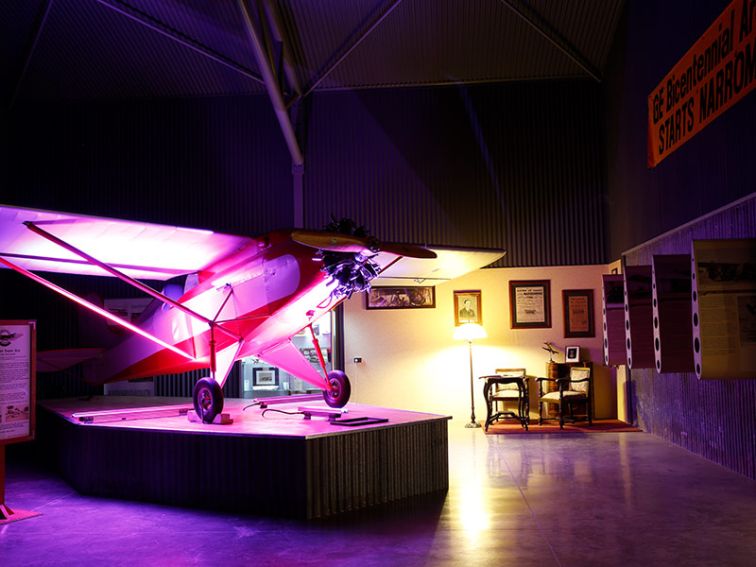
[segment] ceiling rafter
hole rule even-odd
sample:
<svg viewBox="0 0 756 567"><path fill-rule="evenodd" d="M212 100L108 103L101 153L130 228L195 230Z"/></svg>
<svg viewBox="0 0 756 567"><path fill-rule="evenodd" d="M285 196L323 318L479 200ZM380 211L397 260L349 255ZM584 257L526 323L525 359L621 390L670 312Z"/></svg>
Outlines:
<svg viewBox="0 0 756 567"><path fill-rule="evenodd" d="M601 81L624 0L603 0L551 5L529 0L483 0L403 3L399 0L366 0L361 2L321 0L245 0L302 148L306 134L308 108L314 92L521 81L592 78ZM266 84L251 49L236 2L189 2L182 0L99 0L73 1L38 0L15 4L6 20L10 65L3 106L10 109L27 99L194 95L257 94ZM145 45L123 46L130 36L145 38ZM145 86L137 71L142 64L153 83ZM197 66L198 58L212 63L209 67ZM155 40L165 53L153 53ZM114 81L129 88L113 89ZM101 74L104 80L98 83L93 74ZM171 73L160 73L169 64ZM166 43L180 47L178 53ZM81 34L80 42L70 34Z"/></svg>
<svg viewBox="0 0 756 567"><path fill-rule="evenodd" d="M30 43L25 55L23 64L8 104L8 109L12 109L18 96L22 82L27 72L43 29L45 25L54 0L47 0L44 8L36 24Z"/></svg>
<svg viewBox="0 0 756 567"><path fill-rule="evenodd" d="M304 90L302 94L294 97L285 104L289 107L299 102L317 88L320 83L353 52L375 29L379 27L384 20L398 7L402 0L387 0L383 10L378 10L363 32L356 37L353 33L331 56L324 70L317 75Z"/></svg>
<svg viewBox="0 0 756 567"><path fill-rule="evenodd" d="M594 79L598 82L602 81L601 74L597 68L568 40L544 18L536 11L521 0L500 0L500 2L523 20L546 39L566 55Z"/></svg>
<svg viewBox="0 0 756 567"><path fill-rule="evenodd" d="M181 32L169 26L161 21L121 0L96 0L99 4L112 10L130 19L135 22L156 32L242 75L259 83L264 83L263 78L250 69Z"/></svg>
<svg viewBox="0 0 756 567"><path fill-rule="evenodd" d="M286 34L284 26L282 25L278 5L270 0L263 0L262 6L267 22L267 35L271 40L271 53L277 72L280 86L284 95L298 96L301 92L301 87L295 69L295 63L291 59L293 53L290 47L291 43Z"/></svg>
<svg viewBox="0 0 756 567"><path fill-rule="evenodd" d="M297 139L288 111L284 102L282 93L268 55L265 50L260 32L256 27L247 6L245 0L237 0L237 4L242 17L245 30L249 38L254 56L262 74L266 90L273 106L281 129L292 157L293 165L298 166L304 165L304 158Z"/></svg>

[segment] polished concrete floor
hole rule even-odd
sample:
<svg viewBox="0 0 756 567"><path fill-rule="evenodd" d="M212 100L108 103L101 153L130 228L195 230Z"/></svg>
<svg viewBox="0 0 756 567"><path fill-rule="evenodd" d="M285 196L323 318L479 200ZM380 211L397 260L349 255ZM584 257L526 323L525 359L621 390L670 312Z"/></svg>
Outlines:
<svg viewBox="0 0 756 567"><path fill-rule="evenodd" d="M27 463L9 450L7 501L12 507L40 512L41 516L0 526L0 565L251 565L408 566L425 565L504 566L669 565L756 566L756 483L645 433L601 433L566 435L488 436L452 421L450 425L450 491L441 499L322 521L308 522L234 515L80 496L52 474Z"/></svg>

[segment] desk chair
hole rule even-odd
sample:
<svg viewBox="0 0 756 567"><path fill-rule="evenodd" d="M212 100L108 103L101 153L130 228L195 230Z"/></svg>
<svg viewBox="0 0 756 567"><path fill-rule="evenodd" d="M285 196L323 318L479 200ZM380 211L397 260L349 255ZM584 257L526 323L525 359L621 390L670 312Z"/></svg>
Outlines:
<svg viewBox="0 0 756 567"><path fill-rule="evenodd" d="M496 374L480 377L485 380L484 389L484 395L487 406L487 416L485 424L486 431L491 423L505 417L511 417L517 419L526 430L528 429L529 413L529 393L526 369L519 369L496 369ZM514 409L507 410L505 404L517 404L516 412ZM500 404L504 405L502 409L498 408Z"/></svg>
<svg viewBox="0 0 756 567"><path fill-rule="evenodd" d="M565 418L573 422L577 421L574 411L574 405L585 404L586 410L585 416L589 424L592 425L592 383L591 368L585 367L572 367L568 377L554 379L550 378L536 378L539 385L539 425L543 423L544 405L550 403L558 405L558 417L560 426L563 430ZM557 391L544 392L544 382L555 382L557 386ZM569 410L569 415L565 417L565 410Z"/></svg>

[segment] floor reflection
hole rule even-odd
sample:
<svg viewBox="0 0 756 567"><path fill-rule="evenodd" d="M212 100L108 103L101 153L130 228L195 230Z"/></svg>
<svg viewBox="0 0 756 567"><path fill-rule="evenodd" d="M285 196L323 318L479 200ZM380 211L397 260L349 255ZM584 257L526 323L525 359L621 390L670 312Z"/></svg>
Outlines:
<svg viewBox="0 0 756 567"><path fill-rule="evenodd" d="M587 435L489 435L449 423L449 492L313 522L263 518L85 497L78 494L50 472L9 460L7 491L8 504L42 512L42 516L0 528L0 555L3 565L78 565L85 563L129 566L189 564L343 566L450 566L533 565L537 566L606 565L752 565L756 552L756 483L645 433L598 433Z"/></svg>

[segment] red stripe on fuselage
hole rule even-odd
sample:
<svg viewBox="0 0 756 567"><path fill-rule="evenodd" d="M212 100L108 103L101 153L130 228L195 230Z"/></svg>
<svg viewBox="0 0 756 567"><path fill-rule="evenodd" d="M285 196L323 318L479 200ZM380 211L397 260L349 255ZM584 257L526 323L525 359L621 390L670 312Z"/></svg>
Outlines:
<svg viewBox="0 0 756 567"><path fill-rule="evenodd" d="M320 269L321 263L312 261L315 253L312 249L298 244L289 239L266 249L264 253L266 259L272 259L286 255L296 258L300 273L299 283L295 292L286 297L275 300L255 310L229 321L218 321L222 326L243 339L247 345L243 352L249 355L250 349L265 348L289 339L312 321L338 304L336 300L328 301L330 291L325 287L326 277ZM213 337L209 329L175 344L180 349L191 352L196 348L197 360L188 360L166 349L159 350L121 370L104 381L110 382L173 373L178 373L209 367L210 342ZM247 265L236 258L221 261L227 266L232 265L235 271L221 269L220 276L211 276L212 281L223 277L233 278L233 272L244 270ZM179 299L184 304L189 298L196 298L204 292L215 292L212 282L206 280ZM236 341L225 333L215 331L216 352L233 345ZM265 337L260 344L254 344L259 335L260 327L269 322L265 329ZM312 301L299 305L310 291L314 294ZM288 305L297 312L286 311ZM254 261L259 261L259 254L254 256ZM312 316L308 317L308 312L313 312ZM322 287L322 292L317 287Z"/></svg>

